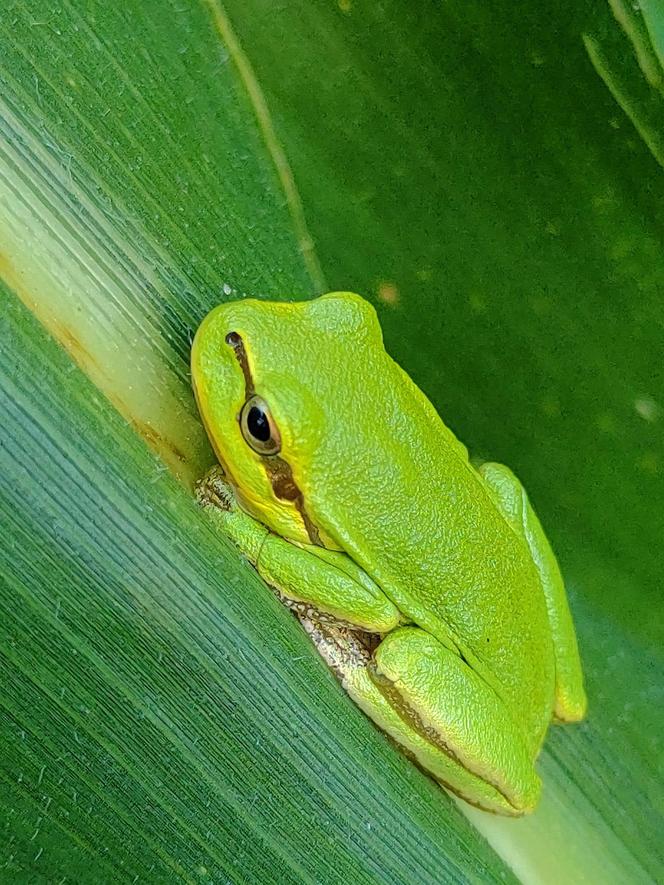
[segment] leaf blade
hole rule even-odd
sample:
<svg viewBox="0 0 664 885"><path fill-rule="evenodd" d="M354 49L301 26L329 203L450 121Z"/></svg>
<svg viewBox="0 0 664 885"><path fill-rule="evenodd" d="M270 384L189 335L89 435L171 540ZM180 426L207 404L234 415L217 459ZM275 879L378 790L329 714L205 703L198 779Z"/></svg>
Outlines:
<svg viewBox="0 0 664 885"><path fill-rule="evenodd" d="M462 882L476 876L500 881L507 872L440 792L377 736L365 718L347 701L294 620L231 549L221 544L201 512L102 398L11 296L3 289L0 386L3 414L0 480L1 549L0 638L4 672L15 688L2 697L2 806L14 811L5 824L16 849L11 863L15 874L84 878L92 863L100 881L125 881L142 874L151 881L198 881L209 876L241 881L348 881L393 880L411 874L433 883L443 871ZM356 768L364 772L366 794L358 804ZM400 802L415 789L421 797L416 807ZM346 735L351 735L360 756L347 756Z"/></svg>

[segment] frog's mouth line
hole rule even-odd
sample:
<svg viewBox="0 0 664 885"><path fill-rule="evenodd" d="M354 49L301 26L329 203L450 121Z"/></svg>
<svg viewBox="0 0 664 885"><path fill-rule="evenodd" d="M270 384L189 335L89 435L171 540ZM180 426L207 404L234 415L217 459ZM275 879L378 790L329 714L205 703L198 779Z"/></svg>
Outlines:
<svg viewBox="0 0 664 885"><path fill-rule="evenodd" d="M310 543L316 546L324 546L321 541L319 530L310 518L306 511L304 497L294 478L290 464L279 455L261 455L261 462L276 498L293 504L301 519ZM256 391L247 353L241 336L235 331L227 333L226 340L233 350L236 359L242 371L245 385L245 402L255 395Z"/></svg>
<svg viewBox="0 0 664 885"><path fill-rule="evenodd" d="M237 486L229 467L217 445L215 438L208 423L196 380L192 373L192 384L195 400L200 418L209 441L219 464L227 480L235 487Z"/></svg>

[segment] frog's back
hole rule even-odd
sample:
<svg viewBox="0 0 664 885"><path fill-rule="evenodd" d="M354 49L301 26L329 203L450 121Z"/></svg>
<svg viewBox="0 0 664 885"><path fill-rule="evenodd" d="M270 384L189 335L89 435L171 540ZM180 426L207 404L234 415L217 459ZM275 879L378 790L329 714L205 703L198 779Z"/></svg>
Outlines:
<svg viewBox="0 0 664 885"><path fill-rule="evenodd" d="M498 502L478 471L468 461L466 450L443 423L425 396L402 370L383 352L381 396L379 405L356 390L349 411L361 410L365 420L354 425L356 440L353 454L335 466L335 499L317 504L315 459L304 501L310 496L315 520L325 511L325 527L339 543L370 574L407 617L445 642L452 641L469 665L491 685L523 727L535 754L549 724L553 707L555 668L546 604L538 574L526 542L501 512ZM377 436L371 429L387 427L390 432Z"/></svg>
<svg viewBox="0 0 664 885"><path fill-rule="evenodd" d="M407 618L458 649L470 666L490 684L523 727L529 744L536 751L550 721L554 694L554 659L544 595L527 544L505 518L488 486L469 462L465 448L444 425L429 401L385 351L374 308L353 293L333 293L314 300L295 304L244 301L224 306L230 328L236 329L248 345L248 370L258 391L267 398L282 435L281 458L289 465L306 519L368 572ZM262 345L256 355L251 346L256 340Z"/></svg>

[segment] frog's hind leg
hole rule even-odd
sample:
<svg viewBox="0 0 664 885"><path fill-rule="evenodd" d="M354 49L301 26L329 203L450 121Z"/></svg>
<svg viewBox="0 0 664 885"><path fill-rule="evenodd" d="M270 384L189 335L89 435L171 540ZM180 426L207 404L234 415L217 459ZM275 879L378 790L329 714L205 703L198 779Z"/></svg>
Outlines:
<svg viewBox="0 0 664 885"><path fill-rule="evenodd" d="M375 651L373 663L344 673L344 686L360 707L440 782L469 802L489 811L515 816L531 810L539 798L540 782L522 734L498 696L459 656L421 628L401 627L388 634Z"/></svg>
<svg viewBox="0 0 664 885"><path fill-rule="evenodd" d="M545 534L522 485L510 470L501 464L485 463L478 470L492 491L503 514L525 539L539 574L546 601L554 645L556 675L554 716L558 721L573 722L582 719L586 709L586 699L575 632L560 570Z"/></svg>

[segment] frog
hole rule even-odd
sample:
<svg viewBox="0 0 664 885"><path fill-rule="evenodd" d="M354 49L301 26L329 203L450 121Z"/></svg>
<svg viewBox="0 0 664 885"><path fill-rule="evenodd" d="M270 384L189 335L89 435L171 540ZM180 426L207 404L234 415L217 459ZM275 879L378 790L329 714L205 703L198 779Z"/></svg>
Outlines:
<svg viewBox="0 0 664 885"><path fill-rule="evenodd" d="M575 629L559 565L523 486L509 468L494 462L477 463L439 415L429 399L386 350L376 310L365 298L351 292L333 292L308 300L243 299L219 304L201 321L191 348L191 373L196 402L218 463L199 489L199 500L212 514L218 530L231 539L267 583L296 614L353 701L434 780L460 798L488 812L517 817L535 809L542 789L535 764L550 725L583 720L587 703Z"/></svg>

